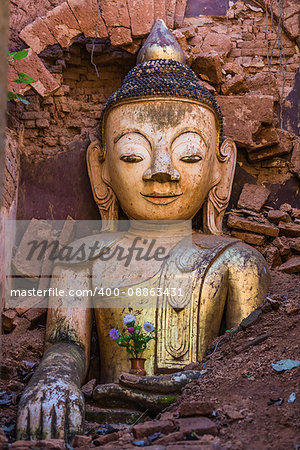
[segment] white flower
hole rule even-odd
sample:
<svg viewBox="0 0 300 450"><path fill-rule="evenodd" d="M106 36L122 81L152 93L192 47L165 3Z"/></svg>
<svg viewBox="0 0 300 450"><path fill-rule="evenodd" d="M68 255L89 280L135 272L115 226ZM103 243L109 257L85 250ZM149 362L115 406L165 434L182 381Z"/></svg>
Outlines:
<svg viewBox="0 0 300 450"><path fill-rule="evenodd" d="M136 319L134 315L130 314L126 314L123 319L123 321L126 326L131 323L135 323L136 321Z"/></svg>
<svg viewBox="0 0 300 450"><path fill-rule="evenodd" d="M144 330L147 332L152 332L154 330L154 326L149 322L145 322L143 325Z"/></svg>

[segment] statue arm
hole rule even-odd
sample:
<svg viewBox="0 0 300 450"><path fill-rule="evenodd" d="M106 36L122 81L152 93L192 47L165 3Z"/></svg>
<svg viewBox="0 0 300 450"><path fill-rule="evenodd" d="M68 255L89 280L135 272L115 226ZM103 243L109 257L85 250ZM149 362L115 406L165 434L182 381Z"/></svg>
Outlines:
<svg viewBox="0 0 300 450"><path fill-rule="evenodd" d="M84 380L88 366L87 362L89 358L92 314L90 306L90 297L87 293L90 286L89 270L87 267L79 269L75 265L68 267L56 266L53 272L51 285L57 292L61 290L67 293L70 289L76 292L87 290L83 295L53 296L49 298L49 306L46 330L46 351L40 364L25 390L19 404L17 427L17 439L43 439L60 438L70 442L74 435L82 433L84 418L84 398L79 386Z"/></svg>
<svg viewBox="0 0 300 450"><path fill-rule="evenodd" d="M236 327L246 317L263 302L267 294L270 282L270 277L268 267L266 262L262 255L255 249L242 243L238 243L226 250L226 256L228 268L228 290L226 316L226 326L230 329Z"/></svg>

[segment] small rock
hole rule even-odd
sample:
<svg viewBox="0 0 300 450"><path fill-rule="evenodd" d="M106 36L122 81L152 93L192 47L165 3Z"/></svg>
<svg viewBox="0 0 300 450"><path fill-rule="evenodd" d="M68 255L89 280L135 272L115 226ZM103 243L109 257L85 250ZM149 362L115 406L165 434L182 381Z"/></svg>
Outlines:
<svg viewBox="0 0 300 450"><path fill-rule="evenodd" d="M72 447L76 448L81 447L88 447L92 440L93 439L89 436L83 435L75 435L75 436L72 443Z"/></svg>
<svg viewBox="0 0 300 450"><path fill-rule="evenodd" d="M253 232L254 233L263 234L267 236L277 237L279 233L279 229L268 221L266 220L259 222L255 220L251 220L246 218L237 216L233 214L229 214L228 219L228 226L232 228L237 229Z"/></svg>
<svg viewBox="0 0 300 450"><path fill-rule="evenodd" d="M219 55L215 52L210 52L208 53L203 53L196 55L193 63L192 68L195 72L198 75L205 80L212 83L217 85L221 84L222 80L221 60Z"/></svg>
<svg viewBox="0 0 300 450"><path fill-rule="evenodd" d="M282 237L278 237L271 243L276 247L277 247L279 251L282 256L287 256L290 252L290 245L288 239L284 236L280 236Z"/></svg>
<svg viewBox="0 0 300 450"><path fill-rule="evenodd" d="M16 441L11 444L11 448L28 448L32 447L32 441L18 440Z"/></svg>
<svg viewBox="0 0 300 450"><path fill-rule="evenodd" d="M249 233L240 231L233 230L231 233L232 236L243 240L245 242L253 245L257 245L259 246L264 244L265 242L265 236L253 233Z"/></svg>
<svg viewBox="0 0 300 450"><path fill-rule="evenodd" d="M261 308L258 308L256 309L240 323L240 327L243 329L245 329L254 324L257 322L262 313L262 312Z"/></svg>
<svg viewBox="0 0 300 450"><path fill-rule="evenodd" d="M300 209L296 208L292 208L291 216L296 219L300 219Z"/></svg>
<svg viewBox="0 0 300 450"><path fill-rule="evenodd" d="M101 436L94 440L93 443L96 446L100 446L110 443L108 442L113 442L118 440L118 432L114 432L103 436Z"/></svg>
<svg viewBox="0 0 300 450"><path fill-rule="evenodd" d="M49 440L45 440L37 441L35 444L36 447L46 449L65 450L66 447L65 442L64 440L60 439L47 439Z"/></svg>
<svg viewBox="0 0 300 450"><path fill-rule="evenodd" d="M300 256L294 256L281 265L280 264L279 270L286 273L296 273L300 272Z"/></svg>
<svg viewBox="0 0 300 450"><path fill-rule="evenodd" d="M179 426L179 430L185 434L195 433L200 436L208 434L214 435L214 437L218 433L216 424L211 420L206 417L200 416L198 417L194 417L182 418L175 421L176 425Z"/></svg>
<svg viewBox="0 0 300 450"><path fill-rule="evenodd" d="M14 328L12 333L14 334L23 333L29 328L31 324L30 321L25 318L21 317L15 317L14 321L13 319L13 324Z"/></svg>
<svg viewBox="0 0 300 450"><path fill-rule="evenodd" d="M268 220L273 223L278 224L280 221L285 222L291 222L291 218L288 213L285 212L280 210L270 210L268 214Z"/></svg>
<svg viewBox="0 0 300 450"><path fill-rule="evenodd" d="M3 312L2 317L2 322L3 330L7 332L11 332L14 327L13 322L17 315L17 313L15 310L11 309Z"/></svg>
<svg viewBox="0 0 300 450"><path fill-rule="evenodd" d="M297 315L300 311L300 307L299 305L291 304L286 304L285 307L285 311L287 314L288 315Z"/></svg>
<svg viewBox="0 0 300 450"><path fill-rule="evenodd" d="M222 408L227 417L233 421L237 420L244 419L244 416L236 409L230 405L224 405Z"/></svg>
<svg viewBox="0 0 300 450"><path fill-rule="evenodd" d="M96 385L96 379L93 379L91 380L83 386L82 387L81 389L86 399L91 399L92 397L93 391Z"/></svg>
<svg viewBox="0 0 300 450"><path fill-rule="evenodd" d="M285 203L280 206L280 210L285 212L289 214L291 214L293 209L291 205L287 203Z"/></svg>
<svg viewBox="0 0 300 450"><path fill-rule="evenodd" d="M274 268L282 264L282 259L281 261L280 253L277 247L273 246L270 246L266 251L266 252L265 256L267 261L271 268Z"/></svg>
<svg viewBox="0 0 300 450"><path fill-rule="evenodd" d="M148 421L144 423L136 425L133 428L133 434L136 439L141 439L149 436L157 432L161 432L163 434L168 434L175 430L176 427L173 421L169 420L155 420L153 421Z"/></svg>
<svg viewBox="0 0 300 450"><path fill-rule="evenodd" d="M179 408L179 413L181 417L201 416L209 416L213 413L214 407L212 403L204 401L185 401L183 402L182 402Z"/></svg>
<svg viewBox="0 0 300 450"><path fill-rule="evenodd" d="M244 208L252 210L258 213L267 200L270 194L269 190L263 186L251 184L246 183L243 188L240 196L238 202L237 206L239 209Z"/></svg>
<svg viewBox="0 0 300 450"><path fill-rule="evenodd" d="M279 226L280 234L288 237L300 237L300 224L292 223L288 223L280 222L278 226Z"/></svg>
<svg viewBox="0 0 300 450"><path fill-rule="evenodd" d="M288 239L288 243L289 243L291 249L297 251L295 252L300 252L300 237L292 239L290 239L292 238Z"/></svg>

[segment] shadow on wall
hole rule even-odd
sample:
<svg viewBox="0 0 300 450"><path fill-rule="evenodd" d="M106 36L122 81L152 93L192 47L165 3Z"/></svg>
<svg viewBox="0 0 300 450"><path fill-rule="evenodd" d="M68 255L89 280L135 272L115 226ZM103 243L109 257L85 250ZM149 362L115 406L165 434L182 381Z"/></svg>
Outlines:
<svg viewBox="0 0 300 450"><path fill-rule="evenodd" d="M227 10L238 0L210 0L209 2L206 0L188 0L185 15L187 17L210 16L226 16Z"/></svg>
<svg viewBox="0 0 300 450"><path fill-rule="evenodd" d="M19 191L18 210L18 219L29 220L33 218L51 220L65 220L69 214L73 219L80 220L99 220L100 218L97 206L94 202L88 176L86 162L86 150L90 142L89 139L83 140L78 139L71 144L67 152L57 154L53 157L33 163L23 156L21 160L21 175Z"/></svg>

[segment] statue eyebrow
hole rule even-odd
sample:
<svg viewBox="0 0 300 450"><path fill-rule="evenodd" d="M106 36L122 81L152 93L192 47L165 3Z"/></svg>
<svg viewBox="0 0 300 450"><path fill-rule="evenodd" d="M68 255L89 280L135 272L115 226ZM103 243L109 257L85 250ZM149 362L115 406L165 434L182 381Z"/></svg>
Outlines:
<svg viewBox="0 0 300 450"><path fill-rule="evenodd" d="M207 149L209 148L208 146L207 139L206 139L201 131L197 129L193 128L186 128L186 129L179 131L181 132L176 133L175 137L172 140L171 146L177 138L184 134L190 133L194 133L200 136L200 137L203 141Z"/></svg>
<svg viewBox="0 0 300 450"><path fill-rule="evenodd" d="M134 129L129 129L124 131L123 131L118 134L114 139L114 144L118 142L122 137L128 134L133 133L138 134L145 138L148 142L151 148L152 148L151 142L150 141L143 133L138 130Z"/></svg>

